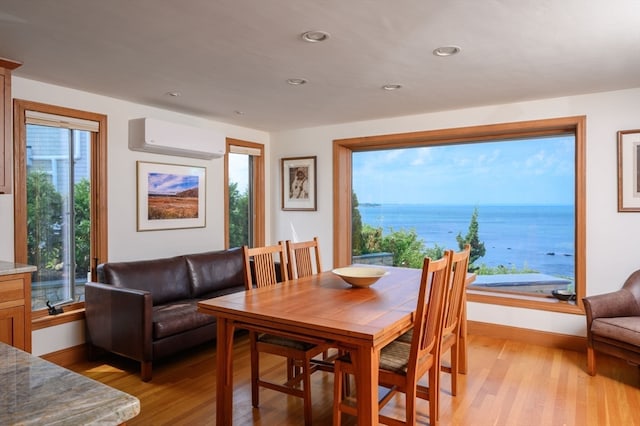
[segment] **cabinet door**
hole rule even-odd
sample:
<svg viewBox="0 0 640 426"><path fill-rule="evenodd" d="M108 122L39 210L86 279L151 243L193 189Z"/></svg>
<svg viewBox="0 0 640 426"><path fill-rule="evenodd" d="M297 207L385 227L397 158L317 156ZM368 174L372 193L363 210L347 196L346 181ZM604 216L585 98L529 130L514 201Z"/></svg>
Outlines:
<svg viewBox="0 0 640 426"><path fill-rule="evenodd" d="M21 306L16 307L0 309L0 341L20 349L25 350L25 327L24 308Z"/></svg>

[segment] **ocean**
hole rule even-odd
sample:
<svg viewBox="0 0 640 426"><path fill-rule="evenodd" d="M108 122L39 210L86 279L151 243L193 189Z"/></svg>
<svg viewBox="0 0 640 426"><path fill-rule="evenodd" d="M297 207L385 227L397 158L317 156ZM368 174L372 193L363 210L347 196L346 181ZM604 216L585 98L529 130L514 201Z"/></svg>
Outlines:
<svg viewBox="0 0 640 426"><path fill-rule="evenodd" d="M476 261L476 265L484 264L491 267L502 265L521 269L525 266L538 272L573 279L575 278L575 247L574 206L558 205L488 205L478 207L479 240L485 244L486 255ZM377 204L362 204L358 207L364 224L382 228L385 235L392 231L414 229L427 247L432 247L436 244L444 248L458 249L456 238L458 234L466 235L475 206L451 205Z"/></svg>

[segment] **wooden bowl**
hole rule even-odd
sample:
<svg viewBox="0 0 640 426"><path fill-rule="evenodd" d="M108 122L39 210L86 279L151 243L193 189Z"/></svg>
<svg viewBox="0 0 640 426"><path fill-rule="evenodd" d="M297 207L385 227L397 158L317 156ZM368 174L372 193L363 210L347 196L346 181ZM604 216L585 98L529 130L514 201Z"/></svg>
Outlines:
<svg viewBox="0 0 640 426"><path fill-rule="evenodd" d="M356 287L368 287L372 285L382 277L389 273L385 268L358 266L352 266L350 267L346 267L334 269L332 272L342 278L346 282Z"/></svg>

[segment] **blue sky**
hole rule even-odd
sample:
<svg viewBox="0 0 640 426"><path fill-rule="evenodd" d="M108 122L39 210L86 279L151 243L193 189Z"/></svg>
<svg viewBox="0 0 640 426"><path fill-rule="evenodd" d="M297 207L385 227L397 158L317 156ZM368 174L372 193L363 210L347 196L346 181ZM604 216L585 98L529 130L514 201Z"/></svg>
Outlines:
<svg viewBox="0 0 640 426"><path fill-rule="evenodd" d="M148 193L153 194L174 194L178 192L197 187L199 177L192 175L184 175L160 173L149 173L148 178Z"/></svg>
<svg viewBox="0 0 640 426"><path fill-rule="evenodd" d="M466 144L380 151L358 152L353 154L353 187L360 203L464 204L471 205L494 204L567 204L572 202L574 197L574 169L575 155L573 134L565 137L553 137L524 140Z"/></svg>

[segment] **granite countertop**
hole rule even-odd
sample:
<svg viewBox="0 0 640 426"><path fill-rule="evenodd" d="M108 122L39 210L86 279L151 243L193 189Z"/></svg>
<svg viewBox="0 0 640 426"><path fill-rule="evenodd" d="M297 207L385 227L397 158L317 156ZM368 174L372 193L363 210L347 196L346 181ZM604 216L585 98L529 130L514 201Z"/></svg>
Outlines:
<svg viewBox="0 0 640 426"><path fill-rule="evenodd" d="M104 426L121 424L138 415L140 411L140 404L137 398L3 343L0 343L0 425L97 425Z"/></svg>
<svg viewBox="0 0 640 426"><path fill-rule="evenodd" d="M0 276L5 275L15 274L22 273L28 273L33 272L37 270L36 266L11 262L3 261L0 260Z"/></svg>

